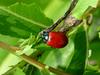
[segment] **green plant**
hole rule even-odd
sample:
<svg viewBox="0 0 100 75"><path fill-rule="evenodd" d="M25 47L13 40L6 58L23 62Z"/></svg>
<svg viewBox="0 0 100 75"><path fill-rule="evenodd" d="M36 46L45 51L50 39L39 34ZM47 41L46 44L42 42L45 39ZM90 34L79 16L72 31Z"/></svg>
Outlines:
<svg viewBox="0 0 100 75"><path fill-rule="evenodd" d="M100 7L99 0L78 0L78 2L74 8L74 9L70 11L71 13L70 15L78 20L81 20L81 23L73 27L73 25L67 32L68 37L69 41L67 45L63 48L58 49L47 46L41 39L38 34L42 31L48 28L61 18L68 9L70 5L71 1L72 0L0 0L0 51L0 75L84 75L100 75L100 60L99 56L100 50L100 39L98 34L100 34L100 18L99 20L100 14L99 16L100 11ZM64 17L58 25L57 28L54 29L55 31L60 29L65 26L66 26L65 18ZM67 22L72 21L71 19ZM92 18L92 14L93 16L93 21Z"/></svg>

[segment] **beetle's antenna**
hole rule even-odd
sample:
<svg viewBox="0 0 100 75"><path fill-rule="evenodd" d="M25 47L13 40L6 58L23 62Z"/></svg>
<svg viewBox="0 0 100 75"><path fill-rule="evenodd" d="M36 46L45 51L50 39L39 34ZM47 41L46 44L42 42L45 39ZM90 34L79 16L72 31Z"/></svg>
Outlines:
<svg viewBox="0 0 100 75"><path fill-rule="evenodd" d="M60 23L69 15L67 14L71 14L70 13L74 8L76 5L78 1L79 0L72 0L72 1L69 8L66 12L64 16L63 16L59 19L51 26L44 31L50 32L51 31L59 25L59 23Z"/></svg>

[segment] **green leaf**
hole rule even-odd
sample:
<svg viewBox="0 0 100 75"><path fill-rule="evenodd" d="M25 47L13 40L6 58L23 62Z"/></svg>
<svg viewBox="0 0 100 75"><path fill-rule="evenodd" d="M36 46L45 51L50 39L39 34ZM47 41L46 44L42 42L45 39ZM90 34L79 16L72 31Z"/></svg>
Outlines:
<svg viewBox="0 0 100 75"><path fill-rule="evenodd" d="M34 75L32 74L37 75L50 75L50 73L48 69L44 69L40 70L30 65L29 65L26 71L26 75L28 74L29 75Z"/></svg>
<svg viewBox="0 0 100 75"><path fill-rule="evenodd" d="M69 3L71 1L67 0L68 1L64 0L64 1L59 0L49 1L45 0L44 3L40 3L43 1L39 0L41 1L34 0L36 1L30 0L14 1L8 2L7 0L3 1L1 0L0 5L1 3L0 8L0 33L3 34L12 36L17 37L25 38L29 37L29 36L31 32L34 36L35 35L39 32L53 23L52 19L55 21L56 20L63 15L64 15L64 12L68 9ZM56 6L56 9L51 9L54 8L55 8ZM51 19L49 19L50 17Z"/></svg>
<svg viewBox="0 0 100 75"><path fill-rule="evenodd" d="M70 5L71 1L72 0L54 0L52 1L51 1L45 9L44 12L46 16L52 19L54 20L52 21L55 21L64 15L65 13L68 9ZM50 1L51 0L49 0L49 1Z"/></svg>
<svg viewBox="0 0 100 75"><path fill-rule="evenodd" d="M79 75L77 74L82 75L83 75L85 67L85 63L87 54L88 47L87 46L87 35L84 27L82 26L77 30L74 40L74 55L70 64L67 70L67 72L69 72L75 75Z"/></svg>
<svg viewBox="0 0 100 75"><path fill-rule="evenodd" d="M99 35L99 39L100 37L100 32L98 33Z"/></svg>
<svg viewBox="0 0 100 75"><path fill-rule="evenodd" d="M100 73L98 72L94 72L88 71L83 75L100 75Z"/></svg>
<svg viewBox="0 0 100 75"><path fill-rule="evenodd" d="M90 58L88 59L96 61L98 66L100 62L100 57L99 59L100 55L99 56L100 52L100 49L99 51L100 47L100 40L98 34L99 32L100 34L99 30L100 32L99 27L100 29L100 17L99 19L100 15L99 14L100 12L99 6L93 14L94 17L92 18L94 18L93 21L92 25L89 27L89 32L88 32L90 43L90 49L92 50L92 54Z"/></svg>
<svg viewBox="0 0 100 75"><path fill-rule="evenodd" d="M0 5L4 6L8 6L13 4L16 3L16 0L8 0L10 1L6 0L0 0Z"/></svg>
<svg viewBox="0 0 100 75"><path fill-rule="evenodd" d="M93 40L90 44L90 49L92 50L92 54L90 58L90 59L95 60L99 63L100 63L100 57L99 59L100 53L100 39L95 39L97 40Z"/></svg>
<svg viewBox="0 0 100 75"><path fill-rule="evenodd" d="M35 35L44 28L46 28L48 24L49 26L51 22L52 24L52 20L48 19L41 11L37 5L33 4L28 5L23 3L17 3L12 5L8 7L6 7L0 6L0 19L1 17L0 24L0 33L3 34L12 36L17 37L21 37L25 38L29 36L31 32L32 33L35 34Z"/></svg>
<svg viewBox="0 0 100 75"><path fill-rule="evenodd" d="M1 75L10 69L9 69L12 68L11 66L13 66L14 64L18 63L18 61L20 61L18 58L19 58L5 51L6 51L0 48L0 75ZM0 34L0 41L10 44L10 45L16 45L17 42L19 39L18 38L14 38L9 36L5 36ZM14 61L12 62L13 59L15 59L16 61ZM18 60L18 61L17 60Z"/></svg>
<svg viewBox="0 0 100 75"><path fill-rule="evenodd" d="M4 74L6 72L12 68L20 62L23 60L18 57L18 56L11 54L0 48L0 75ZM4 42L11 45L19 45L17 44L19 39L17 38L12 37L8 36L0 35L0 41ZM36 49L33 50L32 47L31 49L29 45L26 45L25 48L24 48L26 52L24 53L27 55L29 55L33 53L33 51L36 51ZM25 41L25 40L24 39L24 41ZM14 60L14 61L13 62L13 60Z"/></svg>
<svg viewBox="0 0 100 75"><path fill-rule="evenodd" d="M25 75L25 74L22 69L21 69L17 67L13 74L14 75Z"/></svg>
<svg viewBox="0 0 100 75"><path fill-rule="evenodd" d="M45 64L48 64L46 65L51 66L57 68L58 66L61 67L68 67L69 64L73 55L74 45L72 39L71 38L69 39L69 43L65 48L59 49L54 49L49 47L45 47L43 48L43 45L42 48L43 49L46 49L46 50L43 54L40 60L41 61ZM69 58L70 58L70 59L69 60Z"/></svg>
<svg viewBox="0 0 100 75"><path fill-rule="evenodd" d="M5 42L11 45L16 45L16 43L18 40L18 38L12 38L8 36L5 36L0 34L0 41ZM9 53L0 48L0 66L3 62L3 59L4 61Z"/></svg>
<svg viewBox="0 0 100 75"><path fill-rule="evenodd" d="M98 37L98 33L100 30L99 31L100 25L100 17L99 12L100 14L100 8L99 7L97 8L96 9L93 14L93 19L92 23L89 28L88 34L89 38L90 41L94 39L96 38L94 37Z"/></svg>
<svg viewBox="0 0 100 75"><path fill-rule="evenodd" d="M72 15L78 19L81 19L88 8L91 7L96 8L99 1L100 0L79 0L79 1L76 6L74 10L72 11Z"/></svg>

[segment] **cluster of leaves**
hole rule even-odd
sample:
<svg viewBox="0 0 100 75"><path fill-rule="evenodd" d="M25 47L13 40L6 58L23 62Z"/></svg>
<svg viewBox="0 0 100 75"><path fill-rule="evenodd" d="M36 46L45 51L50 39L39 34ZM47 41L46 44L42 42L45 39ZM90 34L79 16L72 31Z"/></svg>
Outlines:
<svg viewBox="0 0 100 75"><path fill-rule="evenodd" d="M0 41L5 42L11 45L18 46L23 46L24 44L24 48L28 49L29 53L30 51L32 52L27 55L30 55L35 58L42 63L43 63L54 68L60 69L67 73L71 73L74 75L83 75L100 75L100 60L99 56L100 50L100 38L99 40L100 32L100 18L99 12L100 14L100 8L99 10L100 5L97 6L98 0L80 0L75 8L72 12L72 16L76 17L78 19L82 19L84 18L83 15L88 16L85 13L90 6L96 8L94 12L93 10L93 20L91 25L87 27L85 22L84 21L81 25L74 28L68 33L69 37L69 42L67 46L63 48L59 49L55 49L50 47L43 43L37 44L30 48L28 47L32 45L32 43L36 42L36 37L40 31L48 27L54 23L52 22L54 22L62 16L64 15L70 4L71 0L0 0ZM18 57L7 52L0 48L0 75L4 74L5 75L55 75L55 74L45 70L43 71L40 70L31 65L24 61L23 61ZM29 44L30 38L30 34L32 34L32 42L30 43ZM24 42L20 44L19 42ZM89 53L89 58L88 55L88 51ZM96 61L96 65L95 63L94 61ZM88 61L88 65L87 63Z"/></svg>

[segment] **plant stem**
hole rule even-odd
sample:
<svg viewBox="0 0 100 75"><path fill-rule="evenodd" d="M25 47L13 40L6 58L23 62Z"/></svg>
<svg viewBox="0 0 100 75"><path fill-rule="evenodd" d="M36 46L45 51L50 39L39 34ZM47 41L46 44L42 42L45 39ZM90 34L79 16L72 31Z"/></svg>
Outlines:
<svg viewBox="0 0 100 75"><path fill-rule="evenodd" d="M47 65L41 63L35 60L35 59L28 56L24 54L20 55L17 55L16 52L16 51L21 50L21 49L17 47L11 46L3 42L0 42L0 47L8 51L9 52L10 52L16 55L22 59L32 65L36 67L41 70L43 70L47 67ZM56 69L52 67L50 67L48 66L48 69L49 71L54 73L58 75L72 75L70 74L66 73L63 71Z"/></svg>
<svg viewBox="0 0 100 75"><path fill-rule="evenodd" d="M59 25L62 21L68 17L68 15L72 15L70 14L72 10L73 10L76 5L78 1L79 0L72 0L71 5L70 3L69 9L65 12L64 16L63 16L57 20L54 24L45 30L46 32L50 32L51 31Z"/></svg>

